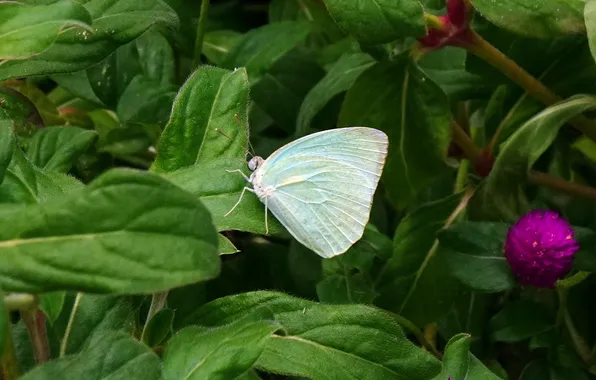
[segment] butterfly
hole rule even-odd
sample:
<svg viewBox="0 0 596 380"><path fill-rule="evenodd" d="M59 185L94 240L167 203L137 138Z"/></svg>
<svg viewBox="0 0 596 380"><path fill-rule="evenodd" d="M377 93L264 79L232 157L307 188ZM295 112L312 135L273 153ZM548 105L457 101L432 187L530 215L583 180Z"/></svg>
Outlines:
<svg viewBox="0 0 596 380"><path fill-rule="evenodd" d="M239 168L228 172L240 172L253 187L244 187L238 200L226 216L230 214L240 203L246 191L255 193L265 206L265 225L268 234L268 209L297 241L324 258L328 258L342 254L361 238L370 216L372 200L383 169L388 149L388 139L385 133L376 129L364 127L349 127L328 130L307 135L279 148L266 159L256 156L247 163L252 173L248 178Z"/></svg>

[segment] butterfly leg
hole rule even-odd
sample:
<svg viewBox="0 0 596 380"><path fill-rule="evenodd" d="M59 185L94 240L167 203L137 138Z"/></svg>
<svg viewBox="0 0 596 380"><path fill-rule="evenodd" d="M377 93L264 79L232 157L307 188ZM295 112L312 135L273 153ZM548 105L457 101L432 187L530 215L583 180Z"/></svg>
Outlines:
<svg viewBox="0 0 596 380"><path fill-rule="evenodd" d="M244 187L238 200L231 210L230 210L223 216L226 217L240 204L240 203L243 197L246 190L247 190L254 193L254 190L250 188L246 187Z"/></svg>
<svg viewBox="0 0 596 380"><path fill-rule="evenodd" d="M251 182L250 181L249 177L244 174L240 169L236 169L234 170L225 170L229 173L237 172L240 173L247 182Z"/></svg>

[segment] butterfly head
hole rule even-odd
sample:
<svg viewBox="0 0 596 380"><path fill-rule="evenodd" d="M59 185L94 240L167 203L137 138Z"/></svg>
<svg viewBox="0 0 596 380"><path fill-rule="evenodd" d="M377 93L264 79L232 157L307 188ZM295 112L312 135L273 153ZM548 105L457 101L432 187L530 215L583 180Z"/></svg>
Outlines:
<svg viewBox="0 0 596 380"><path fill-rule="evenodd" d="M263 158L258 156L254 156L248 163L248 167L251 171L255 172L254 171L259 168L260 165L264 162Z"/></svg>

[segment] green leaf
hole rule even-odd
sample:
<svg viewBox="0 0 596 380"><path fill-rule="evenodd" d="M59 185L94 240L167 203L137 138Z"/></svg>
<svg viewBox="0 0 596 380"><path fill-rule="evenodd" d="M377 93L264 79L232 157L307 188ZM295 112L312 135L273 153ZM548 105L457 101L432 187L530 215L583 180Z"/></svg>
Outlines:
<svg viewBox="0 0 596 380"><path fill-rule="evenodd" d="M169 85L163 85L156 81L151 80L144 76L140 75L134 77L121 95L116 108L117 113L121 122L124 123L133 122L149 124L162 124L166 123L169 117L173 102L176 95L176 90L175 86Z"/></svg>
<svg viewBox="0 0 596 380"><path fill-rule="evenodd" d="M208 329L196 326L184 328L169 341L164 357L164 380L186 379L191 380L208 379L219 380L234 379L251 369L254 364L261 354L267 341L280 326L270 321L250 321L240 320L218 328Z"/></svg>
<svg viewBox="0 0 596 380"><path fill-rule="evenodd" d="M0 284L4 290L35 293L57 290L74 290L109 293L145 293L163 291L171 288L212 278L219 274L220 264L217 252L217 235L208 211L195 197L153 174L126 170L113 170L96 179L89 187L42 204L23 207L0 207L1 220L6 222L0 229L0 249L5 263L0 270ZM85 259L81 260L81 251Z"/></svg>
<svg viewBox="0 0 596 380"><path fill-rule="evenodd" d="M62 313L53 325L61 339L66 354L73 354L84 350L96 340L110 332L117 331L132 335L135 325L135 312L131 297L118 297L77 293L76 297L70 294L65 301L65 306ZM67 328L67 323L71 323L69 331Z"/></svg>
<svg viewBox="0 0 596 380"><path fill-rule="evenodd" d="M211 302L200 308L188 321L206 326L220 326L248 315L255 315L261 311L268 310L275 315L275 320L280 323L286 332L285 336L274 335L267 341L265 350L257 362L257 368L270 372L325 380L344 378L367 379L427 379L436 375L440 369L440 364L435 358L410 342L404 335L398 324L384 312L378 309L361 305L322 305L276 292L259 291L224 297Z"/></svg>
<svg viewBox="0 0 596 380"><path fill-rule="evenodd" d="M162 344L173 331L173 324L175 313L175 311L171 309L162 309L151 318L147 323L142 335L141 340L150 347L154 348Z"/></svg>
<svg viewBox="0 0 596 380"><path fill-rule="evenodd" d="M454 47L446 46L440 49L428 52L422 56L418 63L422 69L433 81L437 83L448 96L452 99L457 99L466 100L474 98L486 96L490 92L493 87L490 82L481 76L471 73L466 70L466 59L467 55L466 50Z"/></svg>
<svg viewBox="0 0 596 380"><path fill-rule="evenodd" d="M468 369L470 353L469 353L471 337L467 334L459 334L451 337L445 348L444 352L443 367L441 373L432 380L443 380L448 378L455 379L465 379L468 373Z"/></svg>
<svg viewBox="0 0 596 380"><path fill-rule="evenodd" d="M409 204L420 191L426 188L448 171L445 159L451 136L450 122L451 116L447 98L440 88L429 79L410 59L408 54L403 54L390 63L377 63L361 74L346 94L339 119L339 125L364 125L382 130L388 135L391 146L383 173L383 180L391 201L397 207L402 208Z"/></svg>
<svg viewBox="0 0 596 380"><path fill-rule="evenodd" d="M173 50L167 38L160 32L157 25L141 35L134 41L138 55L138 60L141 66L141 70L144 76L149 79L158 82L163 85L168 85L176 83L176 63Z"/></svg>
<svg viewBox="0 0 596 380"><path fill-rule="evenodd" d="M461 222L445 230L441 231L439 235L440 247L440 253L445 257L453 276L471 289L484 292L498 292L508 290L515 286L516 282L503 253L503 246L508 226L503 223L477 222Z"/></svg>
<svg viewBox="0 0 596 380"><path fill-rule="evenodd" d="M519 215L529 211L530 205L524 191L524 187L529 171L541 155L546 151L556 138L560 128L570 119L588 110L596 108L596 98L590 96L578 95L550 107L541 112L521 126L507 141L502 148L486 181L485 185L474 196L482 203L481 207L487 214L494 215L495 219L515 220Z"/></svg>
<svg viewBox="0 0 596 380"><path fill-rule="evenodd" d="M30 6L16 2L0 2L0 60L9 60L25 58L41 53L51 45L65 29L71 28L90 30L91 17L85 8L77 3L65 0L46 5L38 5Z"/></svg>
<svg viewBox="0 0 596 380"><path fill-rule="evenodd" d="M175 100L170 120L162 134L158 146L158 154L152 167L156 172L170 172L185 167L221 158L245 158L248 136L247 118L248 106L248 80L246 70L240 69L232 72L219 68L203 66L196 71L181 88Z"/></svg>
<svg viewBox="0 0 596 380"><path fill-rule="evenodd" d="M27 152L27 156L32 163L45 171L68 172L71 168L75 160L81 155L86 152L89 147L97 138L97 132L83 129L78 127L64 126L66 127L49 127L39 130L30 141Z"/></svg>
<svg viewBox="0 0 596 380"><path fill-rule="evenodd" d="M586 1L584 9L585 26L587 33L588 40L590 49L595 60L596 60L596 2L589 0L591 1Z"/></svg>
<svg viewBox="0 0 596 380"><path fill-rule="evenodd" d="M361 73L371 66L373 62L372 58L367 54L361 53L347 53L341 57L329 70L323 79L318 82L308 93L303 101L298 114L297 127L297 135L302 136L308 134L309 129L314 118L324 107L328 103L336 96L348 90L353 84Z"/></svg>
<svg viewBox="0 0 596 380"><path fill-rule="evenodd" d="M519 300L511 303L507 305L491 319L490 324L491 336L495 341L510 342L519 342L544 332L554 327L555 322L547 313L543 306L535 302L524 300Z"/></svg>
<svg viewBox="0 0 596 380"><path fill-rule="evenodd" d="M16 145L13 151L13 156L5 175L4 181L0 186L0 203L39 203L47 201L56 196L64 194L66 189L72 189L72 181L65 182L64 178L60 178L44 173L38 168L31 164L24 154Z"/></svg>
<svg viewBox="0 0 596 380"><path fill-rule="evenodd" d="M439 380L452 379L456 380L463 379L500 380L500 377L497 376L487 368L475 356L470 353L471 336L468 334L457 334L451 338L445 347L445 353L443 361L443 367L440 374L433 378L433 380Z"/></svg>
<svg viewBox="0 0 596 380"><path fill-rule="evenodd" d="M229 51L222 66L230 69L234 69L238 67L244 67L251 80L251 83L263 74L280 58L293 49L300 43L304 41L311 31L310 23L305 22L291 21L270 24L254 29L245 34Z"/></svg>
<svg viewBox="0 0 596 380"><path fill-rule="evenodd" d="M296 51L292 51L279 59L269 69L251 88L251 99L272 118L276 125L284 129L290 134L294 134L296 126L296 120L299 110L304 98L323 76L324 71L309 54Z"/></svg>
<svg viewBox="0 0 596 380"><path fill-rule="evenodd" d="M12 88L0 86L0 101L2 104L2 119L12 121L12 129L17 137L29 137L39 128L44 126L43 120L34 103L28 98L21 93Z"/></svg>
<svg viewBox="0 0 596 380"><path fill-rule="evenodd" d="M139 36L153 25L160 25L171 28L178 27L178 19L174 11L161 0L134 0L115 3L111 0L89 0L83 5L91 16L93 32L82 31L71 29L59 35L54 44L40 54L24 60L17 60L5 62L0 68L0 80L16 77L65 73L84 69L104 59L120 46L134 39Z"/></svg>
<svg viewBox="0 0 596 380"><path fill-rule="evenodd" d="M524 36L538 38L552 38L576 33L581 35L585 30L583 16L584 1L550 0L545 0L538 2L534 0L509 0L503 1L481 0L471 0L473 5L479 13L493 23L502 28Z"/></svg>
<svg viewBox="0 0 596 380"><path fill-rule="evenodd" d="M225 62L228 53L242 37L241 33L231 30L217 30L205 34L202 52L212 64L221 65Z"/></svg>
<svg viewBox="0 0 596 380"><path fill-rule="evenodd" d="M2 355L5 348L6 342L7 333L10 333L9 328L10 319L4 303L4 298L1 294L0 305L0 355Z"/></svg>
<svg viewBox="0 0 596 380"><path fill-rule="evenodd" d="M51 380L60 378L77 379L84 379L129 380L133 379L154 380L161 380L161 363L157 355L152 352L149 348L126 334L120 333L110 333L104 335L86 350L80 354L59 358L38 366L20 378L24 380Z"/></svg>
<svg viewBox="0 0 596 380"><path fill-rule="evenodd" d="M218 231L239 230L261 234L265 234L265 211L264 206L253 193L246 192L241 202L231 214L225 216L238 200L244 187L248 185L245 179L238 173L228 173L227 170L242 169L246 168L246 160L238 158L232 159L227 158L210 161L183 169L163 174L167 179L183 189L197 196L211 213L215 225ZM275 218L269 215L269 234L283 234L285 230ZM222 136L217 136L216 139L224 139L223 143L230 140ZM237 132L238 138L246 138L242 132ZM213 180L214 176L218 178L217 182Z"/></svg>
<svg viewBox="0 0 596 380"><path fill-rule="evenodd" d="M359 40L369 44L379 44L388 43L403 37L417 37L425 34L424 9L418 0L408 0L397 2L390 0L367 0L355 2L348 2L340 0L323 0L331 15L343 30L353 35Z"/></svg>
<svg viewBox="0 0 596 380"><path fill-rule="evenodd" d="M14 135L12 130L13 124L10 120L0 120L0 185L4 179L4 177L12 158L15 145L14 139Z"/></svg>
<svg viewBox="0 0 596 380"><path fill-rule="evenodd" d="M393 255L386 264L379 276L376 287L379 291L380 297L375 303L382 307L395 312L411 320L421 326L436 320L443 315L447 313L458 293L458 285L445 270L447 264L443 256L437 253L436 240L436 235L442 228L461 200L461 194L456 194L439 201L425 204L414 210L403 218L396 230L393 241Z"/></svg>
<svg viewBox="0 0 596 380"><path fill-rule="evenodd" d="M371 304L377 295L370 282L363 274L359 273L353 274L347 272L344 276L339 274L327 276L321 281L316 286L318 298L321 302L332 304L348 304L352 303L363 304Z"/></svg>
<svg viewBox="0 0 596 380"><path fill-rule="evenodd" d="M49 293L44 293L39 296L40 307L46 316L51 325L57 320L57 319L61 313L64 305L65 297L66 296L65 292L51 292Z"/></svg>
<svg viewBox="0 0 596 380"><path fill-rule="evenodd" d="M239 248L238 250L231 241L224 236L220 234L218 235L219 241L219 245L218 243L219 250L219 254L222 255L226 255L235 253L239 252Z"/></svg>

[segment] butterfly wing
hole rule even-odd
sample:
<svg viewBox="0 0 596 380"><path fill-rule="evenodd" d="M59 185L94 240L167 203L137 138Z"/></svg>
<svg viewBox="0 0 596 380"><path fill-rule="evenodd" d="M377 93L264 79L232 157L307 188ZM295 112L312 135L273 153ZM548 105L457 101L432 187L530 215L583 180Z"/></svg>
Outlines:
<svg viewBox="0 0 596 380"><path fill-rule="evenodd" d="M259 184L276 189L267 197L267 207L298 241L323 257L331 257L343 253L354 243L361 238L369 218L372 201L384 164L388 146L387 136L382 132L371 128L355 127L334 129L309 135L281 148L266 160L258 169L262 174Z"/></svg>

